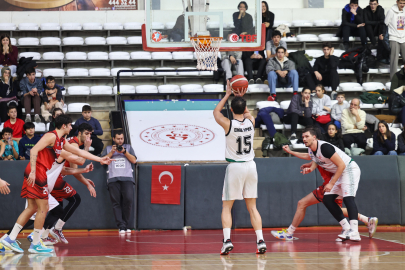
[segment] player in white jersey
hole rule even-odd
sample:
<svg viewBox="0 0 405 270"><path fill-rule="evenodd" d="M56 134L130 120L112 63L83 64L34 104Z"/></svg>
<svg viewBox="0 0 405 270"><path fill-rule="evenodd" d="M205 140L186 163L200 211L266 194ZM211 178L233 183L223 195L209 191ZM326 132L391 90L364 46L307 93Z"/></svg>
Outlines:
<svg viewBox="0 0 405 270"><path fill-rule="evenodd" d="M242 97L246 92L247 89L241 92L234 92L235 96L231 103L231 109L233 113L233 120L232 121L225 117L221 112L232 93L232 90L228 81L227 86L226 95L218 104L213 113L217 123L223 127L226 135L226 151L225 155L229 165L227 166L222 195L223 205L222 216L221 214L224 235L223 244L221 251L221 255L227 255L234 248L230 238L230 233L232 225L232 219L231 210L235 200L245 200L247 208L250 214L252 224L257 236L257 254L262 254L266 252L266 246L263 238L261 217L256 207L257 189L258 178L255 161L253 161L254 157L253 143L254 135L254 122L255 120L246 107L246 102Z"/></svg>
<svg viewBox="0 0 405 270"><path fill-rule="evenodd" d="M299 158L313 161L312 166L301 169L304 175L315 170L317 166L321 167L325 170L333 174L333 176L329 182L324 188L325 191L323 199L323 203L329 211L341 225L343 229L342 233L337 236L344 240L360 241L361 239L358 230L358 212L355 200L361 173L359 166L351 158L338 148L324 141L317 139L317 131L312 127L306 127L302 134L303 142L308 148L308 153L300 153L291 151L287 146L283 147L285 151ZM347 221L341 209L335 200L342 197L347 209L350 225Z"/></svg>

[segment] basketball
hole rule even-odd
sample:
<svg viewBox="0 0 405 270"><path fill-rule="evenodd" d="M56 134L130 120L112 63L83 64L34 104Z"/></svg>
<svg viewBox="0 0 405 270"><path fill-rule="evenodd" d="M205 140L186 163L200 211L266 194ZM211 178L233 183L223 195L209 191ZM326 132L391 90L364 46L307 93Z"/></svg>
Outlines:
<svg viewBox="0 0 405 270"><path fill-rule="evenodd" d="M233 91L237 92L241 92L243 89L247 89L249 84L248 85L248 80L242 75L235 75L230 81L230 85Z"/></svg>

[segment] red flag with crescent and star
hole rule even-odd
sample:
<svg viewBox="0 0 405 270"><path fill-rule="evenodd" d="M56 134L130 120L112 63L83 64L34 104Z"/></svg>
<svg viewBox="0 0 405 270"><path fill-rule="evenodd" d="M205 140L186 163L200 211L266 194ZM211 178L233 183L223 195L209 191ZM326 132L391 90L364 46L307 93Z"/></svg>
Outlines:
<svg viewBox="0 0 405 270"><path fill-rule="evenodd" d="M157 165L153 165L152 168L151 198L151 204L180 204L181 190L181 166Z"/></svg>

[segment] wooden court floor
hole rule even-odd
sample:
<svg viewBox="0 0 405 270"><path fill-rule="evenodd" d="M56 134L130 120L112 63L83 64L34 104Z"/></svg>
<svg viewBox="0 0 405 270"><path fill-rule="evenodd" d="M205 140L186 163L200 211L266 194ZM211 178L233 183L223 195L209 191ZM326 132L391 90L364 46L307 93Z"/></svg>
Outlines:
<svg viewBox="0 0 405 270"><path fill-rule="evenodd" d="M28 254L27 250L30 242L25 238L28 234L20 234L18 239L26 253L21 254L11 253L0 253L0 269L57 269L136 269L149 270L218 269L231 270L254 269L274 269L287 270L291 269L308 270L326 269L331 270L362 269L382 269L392 270L401 269L405 270L405 228L399 227L379 227L374 239L369 239L366 228L361 228L362 242L336 242L335 239L341 228L331 227L299 228L294 235L297 239L289 242L281 241L272 237L268 228L263 231L268 250L265 255L255 255L255 243L256 237L252 229L233 230L231 237L235 247L232 253L227 256L219 256L223 230L154 231L139 231L124 235L119 235L117 231L73 231L64 234L70 243L66 245L59 243L54 247L56 253L45 255Z"/></svg>

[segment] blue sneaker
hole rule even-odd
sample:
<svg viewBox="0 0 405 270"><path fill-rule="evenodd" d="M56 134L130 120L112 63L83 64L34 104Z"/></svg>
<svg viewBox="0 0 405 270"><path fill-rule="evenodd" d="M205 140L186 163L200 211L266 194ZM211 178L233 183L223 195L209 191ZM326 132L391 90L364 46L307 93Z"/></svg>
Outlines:
<svg viewBox="0 0 405 270"><path fill-rule="evenodd" d="M30 242L32 243L33 241L33 232L29 234L27 238L29 241Z"/></svg>
<svg viewBox="0 0 405 270"><path fill-rule="evenodd" d="M40 243L39 243L36 245L35 245L32 243L31 242L30 248L27 250L31 253L39 253L37 254L50 253L54 251L55 250L46 247L44 246Z"/></svg>
<svg viewBox="0 0 405 270"><path fill-rule="evenodd" d="M5 253L6 250L5 249L4 244L3 246L0 242L0 253Z"/></svg>
<svg viewBox="0 0 405 270"><path fill-rule="evenodd" d="M271 231L271 234L275 237L281 240L284 240L289 241L293 240L293 235L288 233L286 229L284 229L280 231Z"/></svg>
<svg viewBox="0 0 405 270"><path fill-rule="evenodd" d="M25 250L21 249L18 243L18 241L14 240L14 241L9 238L9 236L8 236L2 240L1 241L1 242L4 246L9 248L14 251L19 253L23 253L24 251Z"/></svg>

